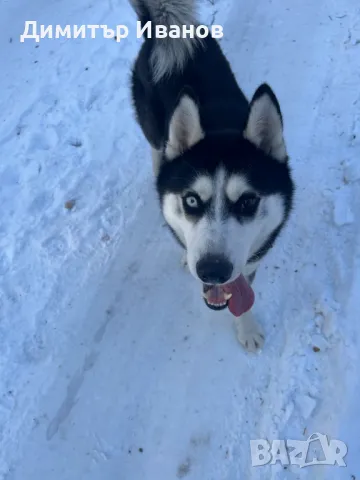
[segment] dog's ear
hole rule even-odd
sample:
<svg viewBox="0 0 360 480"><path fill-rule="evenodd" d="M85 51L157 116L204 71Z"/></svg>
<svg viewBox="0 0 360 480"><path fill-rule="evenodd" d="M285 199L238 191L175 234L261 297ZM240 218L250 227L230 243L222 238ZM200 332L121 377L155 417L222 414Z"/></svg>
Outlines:
<svg viewBox="0 0 360 480"><path fill-rule="evenodd" d="M244 133L244 137L254 144L260 149L280 161L285 162L288 158L286 147L283 135L283 125L282 116L278 100L270 87L266 84L262 84L256 91L251 101L250 106L249 114L246 127Z"/></svg>
<svg viewBox="0 0 360 480"><path fill-rule="evenodd" d="M165 150L165 156L168 160L172 160L199 142L204 136L200 121L199 109L195 101L194 101L189 95L183 94L179 102L175 109L170 121L168 140Z"/></svg>

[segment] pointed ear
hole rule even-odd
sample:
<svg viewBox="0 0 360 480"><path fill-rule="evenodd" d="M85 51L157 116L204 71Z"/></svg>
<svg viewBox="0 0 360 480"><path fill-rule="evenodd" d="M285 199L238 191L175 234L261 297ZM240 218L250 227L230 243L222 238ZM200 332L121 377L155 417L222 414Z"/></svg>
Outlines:
<svg viewBox="0 0 360 480"><path fill-rule="evenodd" d="M283 136L283 126L281 110L277 99L271 88L266 84L262 84L256 91L251 101L249 115L246 127L244 133L244 137L254 144L260 149L280 161L284 162L288 159L285 142Z"/></svg>
<svg viewBox="0 0 360 480"><path fill-rule="evenodd" d="M205 136L201 126L198 106L192 98L185 93L181 98L174 112L170 121L168 142L165 151L165 155L168 160L172 160L196 144Z"/></svg>

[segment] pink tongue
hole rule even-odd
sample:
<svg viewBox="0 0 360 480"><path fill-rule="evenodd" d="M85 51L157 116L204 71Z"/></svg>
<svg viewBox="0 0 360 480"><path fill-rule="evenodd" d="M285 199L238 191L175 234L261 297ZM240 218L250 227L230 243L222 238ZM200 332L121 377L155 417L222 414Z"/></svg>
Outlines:
<svg viewBox="0 0 360 480"><path fill-rule="evenodd" d="M229 309L234 316L238 317L249 310L253 306L255 298L254 292L242 274L235 281L223 287L225 292L232 293L232 296L229 301L228 306Z"/></svg>

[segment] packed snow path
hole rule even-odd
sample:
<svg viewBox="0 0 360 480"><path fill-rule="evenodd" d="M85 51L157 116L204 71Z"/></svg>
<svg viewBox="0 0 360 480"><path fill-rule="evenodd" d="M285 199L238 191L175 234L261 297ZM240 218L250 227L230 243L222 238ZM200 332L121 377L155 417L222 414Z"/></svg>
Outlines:
<svg viewBox="0 0 360 480"><path fill-rule="evenodd" d="M237 344L230 315L214 313L204 307L196 281L180 266L181 253L163 225L152 183L150 152L134 119L129 96L129 71L141 41L135 38L135 16L126 1L1 1L0 6L0 366L0 478L5 480L152 480L339 479L360 479L359 398L360 266L360 6L358 1L266 0L262 1L216 0L202 3L203 22L224 25L222 45L246 94L250 97L260 82L267 81L279 97L284 117L286 138L297 185L295 212L279 243L260 268L255 283L257 298L255 310L267 338L262 353L250 356ZM347 467L251 467L249 439L305 439L317 431L348 443ZM19 41L26 19L47 25L127 24L131 30L128 38L118 43L111 39L52 39Z"/></svg>

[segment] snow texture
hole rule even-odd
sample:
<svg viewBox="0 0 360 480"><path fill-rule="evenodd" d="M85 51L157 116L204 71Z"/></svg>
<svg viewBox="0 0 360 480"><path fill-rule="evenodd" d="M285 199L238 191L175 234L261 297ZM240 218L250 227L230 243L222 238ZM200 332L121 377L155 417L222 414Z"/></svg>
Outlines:
<svg viewBox="0 0 360 480"><path fill-rule="evenodd" d="M236 341L231 315L214 313L204 307L196 281L180 265L181 252L164 227L153 186L150 151L134 119L129 92L129 70L142 41L136 38L135 15L126 1L15 0L0 2L0 418L0 480L170 480L321 479L360 479L359 397L360 269L360 6L358 0L325 1L301 0L285 1L204 0L200 6L203 22L224 25L222 45L247 96L266 80L278 94L284 115L285 133L297 188L294 214L280 241L261 266L254 284L257 296L254 311L267 336L263 351L256 356L245 352ZM305 439L316 431L348 443L347 467L251 466L249 439ZM20 40L26 19L47 25L128 25L130 35L119 43L98 33L97 38Z"/></svg>

